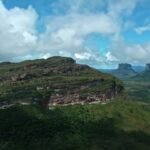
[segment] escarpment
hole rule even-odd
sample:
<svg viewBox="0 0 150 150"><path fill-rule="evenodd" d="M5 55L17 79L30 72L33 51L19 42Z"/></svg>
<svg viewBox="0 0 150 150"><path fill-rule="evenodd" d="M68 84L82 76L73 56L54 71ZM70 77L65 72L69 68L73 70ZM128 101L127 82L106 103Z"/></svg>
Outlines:
<svg viewBox="0 0 150 150"><path fill-rule="evenodd" d="M45 60L43 59L26 61L18 63L2 63L6 65L0 65L0 104L7 103L37 104L44 105L69 104L76 103L88 103L98 101L108 101L112 100L117 96L122 94L124 90L123 86L121 81L111 75L102 73L86 65L77 64L72 58L63 57L55 56Z"/></svg>

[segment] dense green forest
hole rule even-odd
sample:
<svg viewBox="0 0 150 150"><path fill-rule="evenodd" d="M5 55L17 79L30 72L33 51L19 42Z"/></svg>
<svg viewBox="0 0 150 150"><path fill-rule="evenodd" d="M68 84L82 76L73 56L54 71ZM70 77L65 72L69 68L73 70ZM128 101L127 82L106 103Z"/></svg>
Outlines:
<svg viewBox="0 0 150 150"><path fill-rule="evenodd" d="M149 150L150 148L149 141L150 143L150 109L149 105L130 101L120 101L116 100L105 105L99 104L94 104L67 106L61 106L51 107L50 110L40 108L36 106L16 106L6 109L0 111L0 149L3 150Z"/></svg>

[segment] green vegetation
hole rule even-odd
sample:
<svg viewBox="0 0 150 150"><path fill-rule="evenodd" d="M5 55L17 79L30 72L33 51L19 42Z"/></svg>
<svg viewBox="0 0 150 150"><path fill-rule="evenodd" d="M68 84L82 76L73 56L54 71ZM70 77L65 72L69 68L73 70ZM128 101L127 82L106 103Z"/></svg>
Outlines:
<svg viewBox="0 0 150 150"><path fill-rule="evenodd" d="M25 61L20 63L0 63L0 104L4 102L7 103L14 103L22 100L28 101L34 103L36 99L41 99L41 96L39 95L39 91L49 93L48 97L58 94L62 95L66 95L72 93L72 94L77 93L81 95L84 94L96 94L97 92L101 93L105 93L109 90L110 91L116 89L120 92L123 91L123 86L121 81L114 77L108 74L98 72L98 71L89 67L90 66L76 64L74 60L70 58L63 57L59 57L55 56L57 57L52 57L46 60L42 59L29 61ZM44 98L42 96L42 101Z"/></svg>
<svg viewBox="0 0 150 150"><path fill-rule="evenodd" d="M149 150L150 148L149 141L150 143L150 109L149 105L144 105L129 101L117 101L104 105L99 104L97 105L79 105L59 107L55 107L50 110L43 109L33 106L17 106L9 108L10 109L0 110L0 149L3 150L70 150Z"/></svg>
<svg viewBox="0 0 150 150"><path fill-rule="evenodd" d="M129 95L132 99L138 101L136 100L141 101L145 102L150 103L150 81L138 80L133 80L129 79L131 80L124 80L124 84L127 91Z"/></svg>
<svg viewBox="0 0 150 150"><path fill-rule="evenodd" d="M136 101L138 100L139 101L150 103L150 72L148 71L139 72L139 73L132 75L134 74L130 74L130 70L126 69L125 68L122 72L122 70L116 69L118 70L101 70L99 71L106 72L107 72L117 77L121 80L123 81L124 85L125 88L129 96L132 99Z"/></svg>
<svg viewBox="0 0 150 150"><path fill-rule="evenodd" d="M122 81L108 74L102 73L85 65L77 65L73 59L64 57L53 57L46 60L41 59L32 61L26 61L19 63L0 63L0 143L0 150L150 150L150 107L148 103L143 103L125 100L126 95L124 89ZM71 96L75 94L86 100L90 99L90 96L96 97L93 101L98 97L99 99L103 97L102 101L117 97L122 100L113 99L115 100L105 105L99 104L89 105L91 104L66 106L47 107L54 96L61 96L53 102L64 101L63 105L73 101ZM129 95L137 99L144 96L148 101L150 97L144 94L149 92L149 82L138 82L125 79L124 82ZM70 96L67 102L65 98L65 95ZM29 105L19 105L15 103L24 104L31 104ZM7 104L15 104L13 106Z"/></svg>

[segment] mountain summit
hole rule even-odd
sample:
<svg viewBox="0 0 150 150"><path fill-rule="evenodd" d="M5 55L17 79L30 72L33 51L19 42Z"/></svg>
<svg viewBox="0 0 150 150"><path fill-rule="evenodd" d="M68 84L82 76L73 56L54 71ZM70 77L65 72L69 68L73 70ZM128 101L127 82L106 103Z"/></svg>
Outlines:
<svg viewBox="0 0 150 150"><path fill-rule="evenodd" d="M135 70L133 68L131 64L126 63L123 63L119 64L117 69L111 71L110 73L116 76L117 77L123 79L121 78L126 78L134 76L137 74Z"/></svg>

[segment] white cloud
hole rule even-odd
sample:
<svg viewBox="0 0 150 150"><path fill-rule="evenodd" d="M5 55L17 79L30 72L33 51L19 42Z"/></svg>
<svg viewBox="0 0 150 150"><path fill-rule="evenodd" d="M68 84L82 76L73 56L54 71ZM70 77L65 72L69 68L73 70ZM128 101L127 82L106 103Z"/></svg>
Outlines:
<svg viewBox="0 0 150 150"><path fill-rule="evenodd" d="M108 62L112 62L119 61L115 56L114 57L110 51L108 51L105 55Z"/></svg>
<svg viewBox="0 0 150 150"><path fill-rule="evenodd" d="M141 34L147 31L150 31L150 24L147 24L147 25L135 28L135 31L139 34Z"/></svg>
<svg viewBox="0 0 150 150"><path fill-rule="evenodd" d="M9 60L16 56L26 54L31 52L29 51L32 51L36 43L37 38L36 36L35 23L38 16L37 15L35 11L32 7L30 7L27 9L23 9L16 7L10 10L6 9L2 2L0 0L0 42L1 40L0 49L0 59L3 60Z"/></svg>
<svg viewBox="0 0 150 150"><path fill-rule="evenodd" d="M137 4L140 0L110 0L109 4L108 11L111 16L117 17L121 15L130 15L134 12L133 11Z"/></svg>
<svg viewBox="0 0 150 150"><path fill-rule="evenodd" d="M113 0L106 2L102 0L94 0L90 1L80 0L64 0L63 2L60 0L59 3L54 3L52 8L58 8L63 7L66 3L68 9L67 13L62 14L56 13L57 15L51 15L47 17L45 27L46 25L46 31L43 33L38 33L35 26L38 18L38 15L35 10L31 7L24 9L16 7L11 9L6 9L2 2L0 0L0 20L4 20L0 22L0 60L16 60L38 58L46 58L54 55L58 55L72 57L78 61L82 63L86 63L92 65L96 64L101 65L108 63L115 63L118 61L139 62L139 61L143 62L150 57L147 53L149 53L150 44L145 45L133 44L128 44L124 42L120 35L121 35L123 31L129 28L135 26L133 22L127 19L127 22L123 22L122 17L127 15L131 15L139 0ZM86 48L85 43L86 37L93 33L97 33L102 35L112 40L112 44L109 48L110 50L106 54L100 53L98 49L90 49ZM141 33L147 30L147 28L137 28L136 31ZM95 13L95 8L99 8L100 11ZM106 10L102 10L105 5ZM56 12L59 10L55 10Z"/></svg>
<svg viewBox="0 0 150 150"><path fill-rule="evenodd" d="M112 48L111 53L114 57L118 59L118 62L127 62L135 64L144 64L149 62L150 54L150 42L145 44L146 43L142 44L134 44L130 43L130 44L125 42L122 40L117 40L119 41L115 41L111 46Z"/></svg>
<svg viewBox="0 0 150 150"><path fill-rule="evenodd" d="M78 59L85 60L89 60L90 56L91 58L91 53L83 52L85 53L75 53L75 58Z"/></svg>
<svg viewBox="0 0 150 150"><path fill-rule="evenodd" d="M105 4L106 6L106 2L103 0L62 0L64 1L60 0L57 0L56 2L55 0L52 6L54 7L52 7L54 11L54 12L59 13L60 10L67 10L67 13L73 12L74 13L83 12L81 13L86 12L92 11L90 12L95 12L95 8L101 9L104 8Z"/></svg>
<svg viewBox="0 0 150 150"><path fill-rule="evenodd" d="M102 13L97 15L93 14L71 14L63 16L58 16L53 18L49 18L49 22L47 24L47 28L46 33L40 36L40 45L38 49L42 51L44 47L44 51L48 51L52 50L56 51L69 49L73 51L79 49L79 50L83 50L85 38L90 34L94 33L98 33L106 35L110 35L110 36L117 33L118 31L118 25L114 19Z"/></svg>

